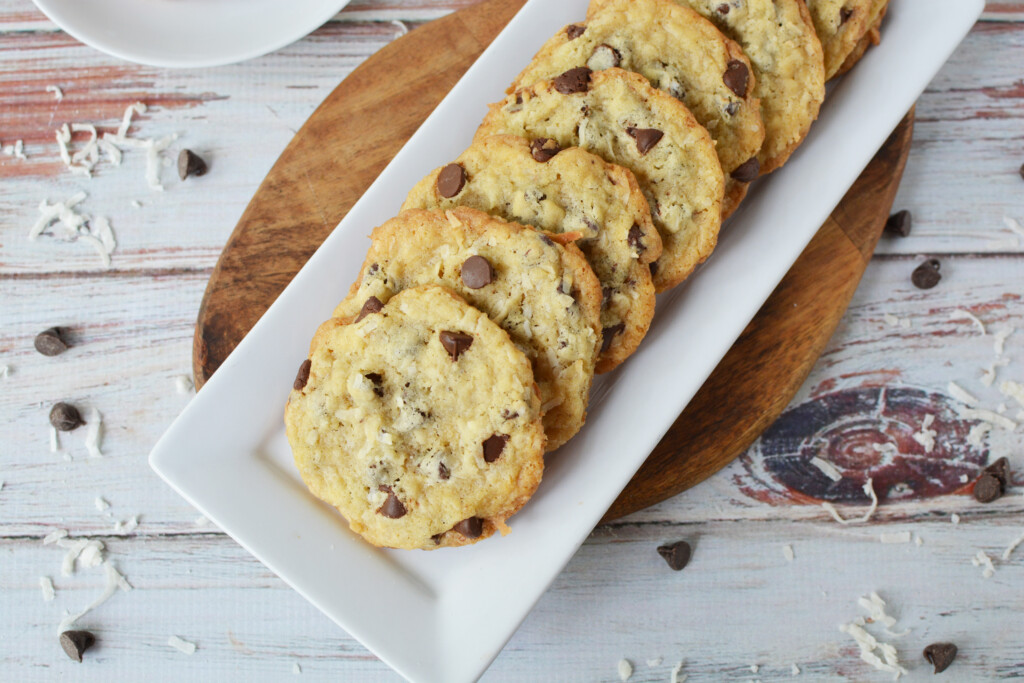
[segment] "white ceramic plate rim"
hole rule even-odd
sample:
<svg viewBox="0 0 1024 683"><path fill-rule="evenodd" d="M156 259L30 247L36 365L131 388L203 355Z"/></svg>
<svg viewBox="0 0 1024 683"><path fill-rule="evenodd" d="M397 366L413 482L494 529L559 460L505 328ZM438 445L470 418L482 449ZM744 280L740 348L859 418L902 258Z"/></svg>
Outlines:
<svg viewBox="0 0 1024 683"><path fill-rule="evenodd" d="M162 0L33 0L40 10L64 31L84 44L121 59L145 65L175 68L213 67L244 61L275 51L303 37L323 24L351 0Z"/></svg>
<svg viewBox="0 0 1024 683"><path fill-rule="evenodd" d="M288 583L405 677L417 681L470 681L483 672L746 326L859 174L968 31L983 9L983 0L902 0L891 5L882 44L870 51L856 69L833 88L812 133L784 169L759 183L729 223L711 260L683 286L659 299L658 315L640 351L621 368L595 382L588 425L549 462L540 490L512 523L513 533L469 547L424 553L373 549L349 532L341 518L306 492L291 461L280 417L295 371L306 355L311 334L345 293L364 256L368 231L396 213L407 190L431 169L456 156L469 142L489 100L496 99L544 38L584 15L587 0L530 0L396 157L153 449L150 464L168 483Z"/></svg>

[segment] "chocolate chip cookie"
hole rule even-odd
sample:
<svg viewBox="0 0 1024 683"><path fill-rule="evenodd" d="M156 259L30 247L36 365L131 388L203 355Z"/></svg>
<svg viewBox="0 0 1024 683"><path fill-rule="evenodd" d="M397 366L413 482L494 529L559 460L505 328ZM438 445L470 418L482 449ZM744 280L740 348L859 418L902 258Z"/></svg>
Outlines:
<svg viewBox="0 0 1024 683"><path fill-rule="evenodd" d="M472 208L458 207L451 210L408 210L374 230L365 263L347 298L335 309L335 318L367 316L401 290L432 283L448 286L504 329L531 361L540 391L548 449L553 450L573 436L583 424L601 338L600 317L601 285L578 248L570 244L560 245L543 232L496 218ZM459 172L439 175L439 183L443 177L463 175ZM445 192L464 180L443 187Z"/></svg>
<svg viewBox="0 0 1024 683"><path fill-rule="evenodd" d="M804 138L817 115L825 94L824 56L804 0L674 0L692 8L713 22L727 36L739 43L752 65L756 79L755 94L761 100L761 113L765 128L765 141L758 156L761 174L770 172L783 165ZM590 13L598 11L609 0L591 0Z"/></svg>
<svg viewBox="0 0 1024 683"><path fill-rule="evenodd" d="M516 91L501 102L494 104L477 133L477 139L496 134L512 134L532 140L552 140L560 147L580 147L633 172L651 208L652 217L663 241L663 255L650 266L658 292L682 282L714 249L720 227L724 177L711 137L679 100L652 86L645 77L615 67L595 72L585 66L572 69L550 80L541 81Z"/></svg>
<svg viewBox="0 0 1024 683"><path fill-rule="evenodd" d="M586 66L595 71L617 67L642 74L655 86L682 101L713 137L726 180L724 215L729 215L746 193L747 184L759 175L757 155L764 140L764 130L754 74L749 61L738 44L725 36L710 22L689 8L670 0L606 0L585 22L571 25L563 29L547 42L513 83L510 92L541 80L552 78L575 67Z"/></svg>
<svg viewBox="0 0 1024 683"><path fill-rule="evenodd" d="M888 0L808 0L807 6L823 48L826 80L845 72L855 64L871 44L878 44L880 24L888 5Z"/></svg>
<svg viewBox="0 0 1024 683"><path fill-rule="evenodd" d="M501 328L449 290L435 285L405 290L357 321L333 319L322 324L311 343L309 359L302 364L285 412L287 435L301 476L314 495L339 509L354 531L376 546L422 550L471 544L507 528L505 520L521 508L537 488L543 472L544 435L541 423L540 402L529 361Z"/></svg>
<svg viewBox="0 0 1024 683"><path fill-rule="evenodd" d="M452 163L434 171L414 187L402 209L472 207L502 218L562 235L561 239L572 239L586 257L600 281L604 297L601 312L602 348L597 365L597 372L610 371L633 353L646 333L654 313L655 293L648 265L662 254L661 240L651 220L648 205L632 173L578 148L561 149L553 140L537 139L531 142L515 136L497 136L479 139ZM446 186L443 177L449 173L465 180Z"/></svg>

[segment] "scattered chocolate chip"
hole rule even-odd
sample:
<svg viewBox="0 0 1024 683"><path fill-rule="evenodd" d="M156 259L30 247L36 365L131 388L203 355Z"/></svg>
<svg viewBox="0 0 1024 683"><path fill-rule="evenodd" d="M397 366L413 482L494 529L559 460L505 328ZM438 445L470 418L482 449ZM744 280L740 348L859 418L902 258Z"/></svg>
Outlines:
<svg viewBox="0 0 1024 683"><path fill-rule="evenodd" d="M382 384L383 382L383 378L381 374L377 373L368 373L363 376L370 381L374 386L373 392L379 397L383 397L384 393Z"/></svg>
<svg viewBox="0 0 1024 683"><path fill-rule="evenodd" d="M920 289L930 289L936 286L941 279L940 268L940 262L936 259L929 259L916 267L912 274L912 282L914 286Z"/></svg>
<svg viewBox="0 0 1024 683"><path fill-rule="evenodd" d="M1003 486L998 477L994 474L986 472L979 477L974 484L973 495L978 502L985 503L989 503L999 499L1003 493Z"/></svg>
<svg viewBox="0 0 1024 683"><path fill-rule="evenodd" d="M561 147L555 140L547 138L537 138L532 141L530 148L532 157L538 162L545 163L555 156L561 151Z"/></svg>
<svg viewBox="0 0 1024 683"><path fill-rule="evenodd" d="M445 198L451 198L456 196L461 191L465 184L466 178L465 172L462 166L457 163L451 163L444 167L440 172L437 178L436 183L437 190L440 195Z"/></svg>
<svg viewBox="0 0 1024 683"><path fill-rule="evenodd" d="M603 335L601 351L603 353L608 351L613 341L614 336L620 334L625 330L625 326L622 322L613 326L607 327L603 329Z"/></svg>
<svg viewBox="0 0 1024 683"><path fill-rule="evenodd" d="M957 646L952 643L933 643L924 649L923 654L926 660L934 666L934 674L938 674L946 670L953 662L957 654L958 650Z"/></svg>
<svg viewBox="0 0 1024 683"><path fill-rule="evenodd" d="M637 224L634 224L630 229L627 236L627 243L635 250L639 253L645 252L646 247L643 243L643 232Z"/></svg>
<svg viewBox="0 0 1024 683"><path fill-rule="evenodd" d="M513 412L508 409L503 409L501 415L504 420L508 421L519 417L519 412Z"/></svg>
<svg viewBox="0 0 1024 683"><path fill-rule="evenodd" d="M368 276L369 275L374 275L379 269L379 264L375 263L371 264L367 271Z"/></svg>
<svg viewBox="0 0 1024 683"><path fill-rule="evenodd" d="M541 241L545 244L549 246L554 246L554 242L546 235L542 233L541 232L540 237Z"/></svg>
<svg viewBox="0 0 1024 683"><path fill-rule="evenodd" d="M621 62L621 54L618 50L607 44L601 44L595 48L590 58L587 62L587 66L594 71L599 71L620 66Z"/></svg>
<svg viewBox="0 0 1024 683"><path fill-rule="evenodd" d="M375 296L371 296L365 302L356 318L355 322L359 322L367 316L381 311L383 307L383 303Z"/></svg>
<svg viewBox="0 0 1024 683"><path fill-rule="evenodd" d="M377 490L389 493L385 503L375 512L391 519L397 519L403 517L407 512L406 508L394 493L391 487L380 485Z"/></svg>
<svg viewBox="0 0 1024 683"><path fill-rule="evenodd" d="M307 384L311 368L311 359L306 359L301 364L293 384L293 389L297 391L302 391Z"/></svg>
<svg viewBox="0 0 1024 683"><path fill-rule="evenodd" d="M730 10L730 6L724 3L716 6L716 12L721 15L727 15Z"/></svg>
<svg viewBox="0 0 1024 683"><path fill-rule="evenodd" d="M659 268L658 262L654 261L649 264L649 267L652 277L657 275Z"/></svg>
<svg viewBox="0 0 1024 683"><path fill-rule="evenodd" d="M748 160L736 168L730 173L730 177L738 182L745 183L751 182L759 176L760 168L759 160L755 156Z"/></svg>
<svg viewBox="0 0 1024 683"><path fill-rule="evenodd" d="M634 127L627 127L626 133L636 141L637 148L641 155L646 155L663 137L663 132L657 129L642 129Z"/></svg>
<svg viewBox="0 0 1024 683"><path fill-rule="evenodd" d="M479 538L482 533L483 529L483 520L477 517L470 517L456 524L452 529L469 539Z"/></svg>
<svg viewBox="0 0 1024 683"><path fill-rule="evenodd" d="M205 175L208 169L206 162L192 151L184 148L179 154L177 162L179 176L181 180L185 180L188 176L194 176L199 177Z"/></svg>
<svg viewBox="0 0 1024 683"><path fill-rule="evenodd" d="M473 289L479 289L489 284L493 281L494 274L491 266L487 259L478 255L474 255L465 260L461 268L461 278L466 287Z"/></svg>
<svg viewBox="0 0 1024 683"><path fill-rule="evenodd" d="M730 116L734 116L739 110L742 103L734 101L728 103L725 108L726 113Z"/></svg>
<svg viewBox="0 0 1024 683"><path fill-rule="evenodd" d="M839 15L840 19L840 25L845 24L853 14L853 9L843 7L845 8L840 9Z"/></svg>
<svg viewBox="0 0 1024 683"><path fill-rule="evenodd" d="M602 303L604 304L608 302L614 292L614 288L610 287L611 286L607 286L602 288Z"/></svg>
<svg viewBox="0 0 1024 683"><path fill-rule="evenodd" d="M496 461L502 453L505 446L510 439L509 435L494 434L483 442L483 455L485 462L492 463Z"/></svg>
<svg viewBox="0 0 1024 683"><path fill-rule="evenodd" d="M46 330L38 334L34 340L34 348L42 355L51 357L59 355L70 347L63 338L60 328L53 327Z"/></svg>
<svg viewBox="0 0 1024 683"><path fill-rule="evenodd" d="M986 467L984 472L995 476L1000 482L1004 494L1010 477L1009 463L1006 457L1002 457L992 464Z"/></svg>
<svg viewBox="0 0 1024 683"><path fill-rule="evenodd" d="M904 238L909 236L911 232L912 222L912 213L908 210L901 210L891 215L887 220L885 226L885 232L896 235Z"/></svg>
<svg viewBox="0 0 1024 683"><path fill-rule="evenodd" d="M52 408L49 414L49 420L51 425L58 430L66 432L71 431L85 424L77 408L64 402L58 402Z"/></svg>
<svg viewBox="0 0 1024 683"><path fill-rule="evenodd" d="M433 540L436 545L439 545L442 538L444 534L444 532L437 534L431 536L431 540Z"/></svg>
<svg viewBox="0 0 1024 683"><path fill-rule="evenodd" d="M450 471L447 466L443 463L439 463L439 470L438 475L441 480L448 480L450 477Z"/></svg>
<svg viewBox="0 0 1024 683"><path fill-rule="evenodd" d="M69 658L81 663L83 659L82 654L95 644L95 637L91 632L83 630L71 630L60 633L59 640L61 646Z"/></svg>
<svg viewBox="0 0 1024 683"><path fill-rule="evenodd" d="M661 546L657 548L657 552L664 558L670 568L676 571L682 570L688 563L692 554L691 546L686 541L679 541L674 543Z"/></svg>
<svg viewBox="0 0 1024 683"><path fill-rule="evenodd" d="M587 67L579 67L568 70L554 79L554 86L557 91L564 95L587 92L590 84L592 71Z"/></svg>
<svg viewBox="0 0 1024 683"><path fill-rule="evenodd" d="M447 331L442 331L438 334L442 345L449 354L453 362L458 360L460 355L470 348L473 341L473 337L466 333Z"/></svg>
<svg viewBox="0 0 1024 683"><path fill-rule="evenodd" d="M733 59L728 62L726 71L723 77L724 84L735 94L742 99L746 97L749 76L749 70L746 64L742 61Z"/></svg>

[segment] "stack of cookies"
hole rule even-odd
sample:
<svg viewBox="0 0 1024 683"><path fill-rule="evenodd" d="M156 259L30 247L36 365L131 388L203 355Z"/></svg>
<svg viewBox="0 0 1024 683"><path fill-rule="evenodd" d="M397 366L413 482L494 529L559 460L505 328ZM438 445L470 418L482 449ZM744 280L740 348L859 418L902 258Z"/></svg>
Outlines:
<svg viewBox="0 0 1024 683"><path fill-rule="evenodd" d="M470 544L508 528L505 521L531 497L541 481L544 454L566 443L584 424L592 376L618 367L640 346L654 315L655 295L683 282L713 251L722 221L738 207L753 180L784 165L817 118L827 79L848 69L877 38L886 0L591 0L586 21L565 27L546 43L484 119L470 148L413 187L399 215L373 231L368 256L348 295L317 332L296 379L285 413L288 437L302 478L315 495L340 510L354 531L376 546L427 549Z"/></svg>

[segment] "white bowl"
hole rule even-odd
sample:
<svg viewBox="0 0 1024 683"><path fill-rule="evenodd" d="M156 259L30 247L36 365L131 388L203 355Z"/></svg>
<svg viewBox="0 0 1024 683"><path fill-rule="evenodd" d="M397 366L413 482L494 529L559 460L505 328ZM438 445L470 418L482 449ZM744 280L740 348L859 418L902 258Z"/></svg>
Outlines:
<svg viewBox="0 0 1024 683"><path fill-rule="evenodd" d="M59 27L83 43L118 58L146 65L177 68L218 66L242 61L266 54L300 39L320 26L347 4L348 0L35 0L35 4Z"/></svg>

